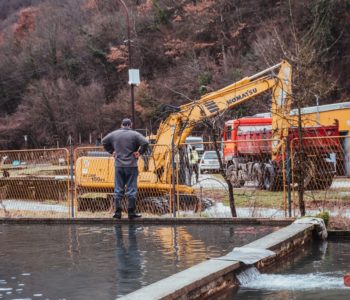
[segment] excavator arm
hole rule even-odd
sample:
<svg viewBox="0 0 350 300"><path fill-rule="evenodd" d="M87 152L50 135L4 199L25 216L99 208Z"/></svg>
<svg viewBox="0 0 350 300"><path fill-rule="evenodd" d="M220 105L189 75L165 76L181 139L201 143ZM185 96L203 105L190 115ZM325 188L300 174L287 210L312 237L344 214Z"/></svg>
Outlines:
<svg viewBox="0 0 350 300"><path fill-rule="evenodd" d="M272 105L271 109L272 117L272 129L274 142L272 146L272 160L276 157L280 151L282 139L287 136L289 125L288 118L291 107L291 96L292 92L291 81L292 71L291 66L286 60L282 62L250 77L246 77L239 81L219 90L205 95L199 99L188 104L180 106L178 111L170 114L168 118L161 123L157 133L156 144L153 151L152 159L154 160L149 169L148 176L145 176L150 179L149 173L159 174L159 170L162 170L162 176L152 180L159 180L164 183L169 183L171 157L166 149L170 149L172 144L179 146L180 144L185 142L186 138L197 124L206 119L211 118L229 109L231 109L269 90L272 90ZM147 179L143 180L142 172L140 173L141 181L147 181Z"/></svg>

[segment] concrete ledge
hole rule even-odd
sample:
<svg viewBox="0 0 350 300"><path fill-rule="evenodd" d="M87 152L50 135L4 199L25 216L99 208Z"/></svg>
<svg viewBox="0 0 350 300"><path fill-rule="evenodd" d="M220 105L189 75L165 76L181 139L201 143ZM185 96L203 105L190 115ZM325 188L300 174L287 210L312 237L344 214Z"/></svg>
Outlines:
<svg viewBox="0 0 350 300"><path fill-rule="evenodd" d="M300 250L303 246L312 240L315 227L315 225L311 224L294 224L294 223L288 226L270 234L262 238L243 246L243 247L258 248L267 249L275 252L277 256L265 258L254 265L261 270L272 265L277 262L281 260L285 257L296 251Z"/></svg>
<svg viewBox="0 0 350 300"><path fill-rule="evenodd" d="M187 270L175 274L165 279L145 287L121 298L126 300L135 299L151 300L152 299L185 299L184 295L187 295L186 299L194 299L203 297L202 286L211 287L205 291L207 297L221 290L233 287L236 283L233 275L233 271L239 268L240 264L239 262L225 261L219 261L209 260L196 265Z"/></svg>
<svg viewBox="0 0 350 300"><path fill-rule="evenodd" d="M254 241L242 247L258 248L260 249L277 250L281 248L281 244L288 242L295 239L295 238L305 234L310 234L310 230L313 230L314 227L309 224L294 224L294 223L290 225L272 233L264 237Z"/></svg>
<svg viewBox="0 0 350 300"><path fill-rule="evenodd" d="M127 219L116 220L111 218L0 218L0 224L128 224L132 223L150 225L166 225L207 224L216 224L220 225L227 224L243 224L256 225L279 226L285 226L291 224L294 220L293 218L285 219L257 218L181 218L176 218L168 217L164 218L160 217L158 218L143 218L131 221Z"/></svg>
<svg viewBox="0 0 350 300"><path fill-rule="evenodd" d="M238 261L218 258L206 261L181 272L138 290L121 298L126 300L135 299L196 299L204 299L214 295L227 289L239 285L235 275L246 267L244 264ZM311 224L293 224L276 232L270 234L243 247L266 249L274 251L274 254L259 261L254 265L258 268L262 269L272 264L277 262L287 255L301 248L305 244L311 240L315 225Z"/></svg>

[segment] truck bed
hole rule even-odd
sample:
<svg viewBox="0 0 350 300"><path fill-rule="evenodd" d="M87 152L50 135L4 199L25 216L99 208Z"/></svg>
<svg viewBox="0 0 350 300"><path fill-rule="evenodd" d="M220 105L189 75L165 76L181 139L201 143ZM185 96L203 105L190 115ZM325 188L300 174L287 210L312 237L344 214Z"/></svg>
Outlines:
<svg viewBox="0 0 350 300"><path fill-rule="evenodd" d="M265 154L270 155L272 150L272 139L271 141L272 134L271 130L258 131L241 133L237 133L237 140L232 142L233 146L229 146L226 148L233 148L233 156L244 155L261 155ZM330 148L336 149L340 146L339 139L331 137L339 136L338 125L329 125L331 126L309 127L304 127L302 131L303 139L303 150L306 152L312 151L313 153L317 148L319 153L328 153ZM288 141L296 151L299 149L298 136L298 127L290 127L288 134Z"/></svg>

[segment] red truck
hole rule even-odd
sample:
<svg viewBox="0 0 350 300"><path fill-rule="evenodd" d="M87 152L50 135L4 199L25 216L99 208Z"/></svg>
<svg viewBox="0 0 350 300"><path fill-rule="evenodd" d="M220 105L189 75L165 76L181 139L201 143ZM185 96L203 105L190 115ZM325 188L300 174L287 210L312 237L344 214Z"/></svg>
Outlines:
<svg viewBox="0 0 350 300"><path fill-rule="evenodd" d="M286 168L293 161L293 171L296 172L296 167L300 149L298 141L298 127L289 127L286 141L289 148L279 154L272 161L272 144L279 141L272 140L272 118L250 117L233 120L230 120L225 123L224 134L223 158L226 165L226 176L230 180L234 187L242 187L247 181L254 182L255 186L269 190L282 190L283 166ZM339 136L338 123L328 126L304 127L302 130L303 169L304 179L304 188L310 189L327 188L331 186L335 171L335 164L330 158L330 154L340 152L341 146L338 137ZM283 157L285 160L285 164L283 164Z"/></svg>

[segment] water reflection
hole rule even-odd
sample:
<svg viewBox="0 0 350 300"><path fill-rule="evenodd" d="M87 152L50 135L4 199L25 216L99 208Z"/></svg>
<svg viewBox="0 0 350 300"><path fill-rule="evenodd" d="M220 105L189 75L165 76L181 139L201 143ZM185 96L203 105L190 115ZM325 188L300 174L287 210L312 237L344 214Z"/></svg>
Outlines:
<svg viewBox="0 0 350 300"><path fill-rule="evenodd" d="M185 226L172 226L170 227L160 227L156 228L153 234L153 238L158 239L161 245L163 254L169 257L172 257L172 261L175 266L179 267L185 262L204 260L208 257L206 251L196 251L199 249L206 249L205 243L199 238L193 236L197 233L190 234L190 228L186 228Z"/></svg>
<svg viewBox="0 0 350 300"><path fill-rule="evenodd" d="M277 228L262 226L225 225L153 226L143 226L132 224L131 226L125 225L108 226L100 225L0 225L0 299L13 299L36 298L40 294L45 299L113 299L131 292L141 287L185 269L210 257L216 257L226 254L235 247L242 245L269 233Z"/></svg>
<svg viewBox="0 0 350 300"><path fill-rule="evenodd" d="M121 291L123 288L123 283L128 282L128 285L132 286L136 289L141 288L142 277L140 251L138 247L136 232L137 228L136 224L132 224L128 226L127 240L126 242L122 230L122 225L118 224L114 227L115 232L116 242L116 271L117 287L121 287ZM123 291L117 295L119 296L124 294Z"/></svg>
<svg viewBox="0 0 350 300"><path fill-rule="evenodd" d="M76 225L74 224L68 227L68 252L70 259L71 257L72 264L73 266L77 266L79 262L80 251L79 236L77 233Z"/></svg>

